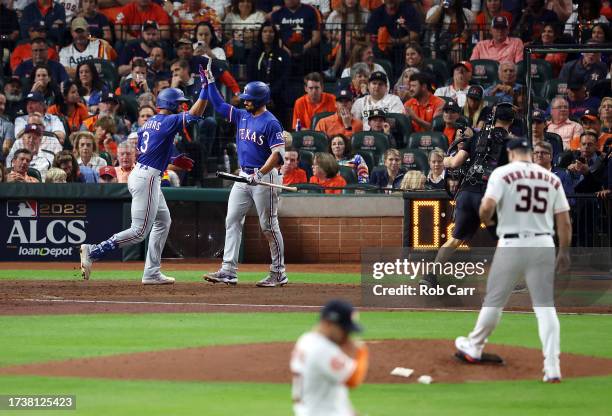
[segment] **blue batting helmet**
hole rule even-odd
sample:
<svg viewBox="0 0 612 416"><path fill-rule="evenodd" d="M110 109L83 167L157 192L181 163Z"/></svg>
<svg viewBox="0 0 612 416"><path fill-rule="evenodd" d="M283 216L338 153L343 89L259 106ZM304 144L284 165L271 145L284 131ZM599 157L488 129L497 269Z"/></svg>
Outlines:
<svg viewBox="0 0 612 416"><path fill-rule="evenodd" d="M180 89L174 88L165 88L158 94L156 102L156 107L162 109L166 109L174 112L178 110L179 103L188 102L189 100L185 98L184 94Z"/></svg>
<svg viewBox="0 0 612 416"><path fill-rule="evenodd" d="M252 101L257 108L266 104L270 101L270 89L268 85L263 82L259 81L253 81L246 85L242 94L239 94L239 98L243 100L247 100Z"/></svg>

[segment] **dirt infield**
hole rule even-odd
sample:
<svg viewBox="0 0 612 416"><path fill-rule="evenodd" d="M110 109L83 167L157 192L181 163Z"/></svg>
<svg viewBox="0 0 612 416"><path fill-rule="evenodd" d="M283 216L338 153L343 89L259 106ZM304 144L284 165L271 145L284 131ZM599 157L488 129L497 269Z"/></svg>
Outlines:
<svg viewBox="0 0 612 416"><path fill-rule="evenodd" d="M288 363L293 343L264 343L258 344L219 346L127 354L7 367L0 369L0 374L11 375L68 376L74 377L144 380L254 382L286 383L291 381ZM542 353L535 349L497 345L489 345L486 350L500 354L505 360L505 365L473 365L462 363L452 357L454 348L450 340L386 340L368 342L371 353L371 363L366 383L414 383L419 376L425 374L432 376L435 382L456 382L499 380L541 379ZM571 354L561 354L562 372L565 378L612 374L612 360ZM415 369L414 374L408 379L389 375L390 371L397 366ZM260 357L278 357L276 359L262 361Z"/></svg>

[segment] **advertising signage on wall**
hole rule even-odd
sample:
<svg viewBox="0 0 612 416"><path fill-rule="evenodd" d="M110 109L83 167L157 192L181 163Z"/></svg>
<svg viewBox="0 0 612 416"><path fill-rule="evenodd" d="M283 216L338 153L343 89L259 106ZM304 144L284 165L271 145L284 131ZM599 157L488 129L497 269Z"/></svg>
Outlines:
<svg viewBox="0 0 612 416"><path fill-rule="evenodd" d="M122 204L118 204L114 201L76 201L22 199L0 201L0 215L2 222L0 229L0 258L4 261L79 261L79 244L101 241L107 238L113 233L122 229ZM109 258L120 259L122 255L119 251Z"/></svg>

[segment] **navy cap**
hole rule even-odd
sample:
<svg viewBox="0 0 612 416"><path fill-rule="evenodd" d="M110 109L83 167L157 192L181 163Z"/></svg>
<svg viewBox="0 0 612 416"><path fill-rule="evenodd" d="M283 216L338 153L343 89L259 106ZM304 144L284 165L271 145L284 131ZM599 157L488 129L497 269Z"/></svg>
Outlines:
<svg viewBox="0 0 612 416"><path fill-rule="evenodd" d="M594 110L590 108L589 108L585 110L583 114L580 118L582 120L586 119L591 121L595 121L598 120L598 116L597 111Z"/></svg>
<svg viewBox="0 0 612 416"><path fill-rule="evenodd" d="M497 15L492 21L492 27L495 28L508 28L509 26L508 21L506 17L501 15Z"/></svg>
<svg viewBox="0 0 612 416"><path fill-rule="evenodd" d="M114 102L118 103L119 101L115 94L111 92L107 92L107 93L102 94L100 101L101 102Z"/></svg>
<svg viewBox="0 0 612 416"><path fill-rule="evenodd" d="M369 110L368 115L368 119L375 117L379 117L386 118L387 114L386 113L383 109L379 109L377 108L375 109Z"/></svg>
<svg viewBox="0 0 612 416"><path fill-rule="evenodd" d="M457 102L453 101L450 101L446 102L443 108L443 111L450 111L454 112L459 113L461 112L461 108L459 106Z"/></svg>
<svg viewBox="0 0 612 416"><path fill-rule="evenodd" d="M532 120L535 121L542 122L546 121L546 117L545 113L541 110L536 108L532 113Z"/></svg>
<svg viewBox="0 0 612 416"><path fill-rule="evenodd" d="M388 81L387 75L384 72L380 71L376 71L372 72L369 78L369 82L376 81L381 81L385 83L389 82Z"/></svg>
<svg viewBox="0 0 612 416"><path fill-rule="evenodd" d="M144 31L150 28L153 28L159 30L159 27L156 21L151 20L147 20L142 24L141 31Z"/></svg>
<svg viewBox="0 0 612 416"><path fill-rule="evenodd" d="M321 312L320 319L337 324L339 326L344 330L348 332L362 332L362 327L355 321L355 310L351 304L342 300L331 300L322 308Z"/></svg>
<svg viewBox="0 0 612 416"><path fill-rule="evenodd" d="M516 139L512 139L507 142L506 147L508 150L521 149L531 149L531 146L527 140L528 139L522 138L514 138Z"/></svg>
<svg viewBox="0 0 612 416"><path fill-rule="evenodd" d="M28 93L26 97L26 101L30 101L45 102L45 99L43 95L38 92L34 91L29 93Z"/></svg>
<svg viewBox="0 0 612 416"><path fill-rule="evenodd" d="M468 90L467 94L467 98L468 97L475 99L479 101L483 99L484 94L484 90L482 86L478 85L471 85Z"/></svg>
<svg viewBox="0 0 612 416"><path fill-rule="evenodd" d="M44 21L42 20L41 20L33 23L29 28L29 30L34 31L47 31L47 27Z"/></svg>
<svg viewBox="0 0 612 416"><path fill-rule="evenodd" d="M342 88L344 89L340 89L336 94L336 100L351 100L353 99L353 95L350 89Z"/></svg>

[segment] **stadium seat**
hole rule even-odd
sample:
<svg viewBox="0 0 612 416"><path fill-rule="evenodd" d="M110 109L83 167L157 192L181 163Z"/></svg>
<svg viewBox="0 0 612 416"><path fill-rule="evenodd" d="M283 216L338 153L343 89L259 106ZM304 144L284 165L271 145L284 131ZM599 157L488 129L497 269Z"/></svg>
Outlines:
<svg viewBox="0 0 612 416"><path fill-rule="evenodd" d="M352 167L348 166L339 166L339 174L344 178L348 185L349 184L354 184L358 183L357 176L354 169Z"/></svg>
<svg viewBox="0 0 612 416"><path fill-rule="evenodd" d="M322 119L332 115L336 113L334 112L322 112L314 114L314 115L311 122L311 127L310 127L313 131L315 128L317 123Z"/></svg>
<svg viewBox="0 0 612 416"><path fill-rule="evenodd" d="M542 59L532 59L531 64L531 75L532 83L542 84L549 80L553 78L553 74L552 67L550 63ZM517 65L517 81L519 84L526 85L526 61L520 61Z"/></svg>
<svg viewBox="0 0 612 416"><path fill-rule="evenodd" d="M434 81L437 87L443 86L446 80L451 77L451 74L447 62L439 59L425 58L423 61L424 66L430 69L430 71L434 74L435 78Z"/></svg>
<svg viewBox="0 0 612 416"><path fill-rule="evenodd" d="M105 160L108 166L112 166L113 165L112 158L111 154L107 152L100 152L99 155L101 158Z"/></svg>
<svg viewBox="0 0 612 416"><path fill-rule="evenodd" d="M546 111L549 106L549 101L542 97L538 96L533 96L532 101L533 99L533 105L541 110Z"/></svg>
<svg viewBox="0 0 612 416"><path fill-rule="evenodd" d="M499 101L499 97L495 96L484 96L483 98L487 106L492 107L496 105Z"/></svg>
<svg viewBox="0 0 612 416"><path fill-rule="evenodd" d="M351 144L354 152L359 154L362 150L369 151L372 153L377 164L381 163L382 158L384 153L390 146L389 140L386 134L380 132L368 131L362 131L354 134L351 140Z"/></svg>
<svg viewBox="0 0 612 416"><path fill-rule="evenodd" d="M543 90L542 96L550 101L558 95L565 96L567 88L567 83L562 81L558 79L548 79L545 83Z"/></svg>
<svg viewBox="0 0 612 416"><path fill-rule="evenodd" d="M427 156L422 150L418 149L409 148L405 148L400 150L401 158L401 165L403 169L408 170L419 170L426 174L428 173L429 169L428 161Z"/></svg>
<svg viewBox="0 0 612 416"><path fill-rule="evenodd" d="M445 151L448 149L448 140L444 134L436 131L426 132L413 133L410 137L408 144L408 149L418 149L426 153L428 153L436 147L440 148Z"/></svg>
<svg viewBox="0 0 612 416"><path fill-rule="evenodd" d="M553 150L555 148L559 149L563 149L563 141L560 135L550 132L546 132L545 135L546 140L553 146Z"/></svg>
<svg viewBox="0 0 612 416"><path fill-rule="evenodd" d="M339 90L349 88L350 85L352 81L352 79L349 75L349 77L343 77L338 80L336 86L338 91Z"/></svg>
<svg viewBox="0 0 612 416"><path fill-rule="evenodd" d="M320 185L316 184L305 183L303 184L298 184L292 185L297 187L298 188L298 192L305 193L317 193L321 194L324 192L324 188Z"/></svg>
<svg viewBox="0 0 612 416"><path fill-rule="evenodd" d="M29 167L31 168L28 168L27 175L35 178L40 182L42 182L42 178L40 173L37 169L33 168Z"/></svg>
<svg viewBox="0 0 612 416"><path fill-rule="evenodd" d="M93 63L101 77L113 90L118 87L120 78L117 70L113 62L111 61L100 59L92 59L88 61Z"/></svg>
<svg viewBox="0 0 612 416"><path fill-rule="evenodd" d="M312 166L314 158L314 153L310 151L306 150L299 150L299 157L301 161L309 165L310 166Z"/></svg>
<svg viewBox="0 0 612 416"><path fill-rule="evenodd" d="M401 148L406 146L411 133L412 133L412 126L410 117L404 114L400 113L387 113L386 116L387 121L391 126L391 134L395 139L397 148Z"/></svg>
<svg viewBox="0 0 612 416"><path fill-rule="evenodd" d="M355 184L347 184L343 190L343 194L347 194L364 193L379 193L379 189L377 186L369 184L363 184L357 183Z"/></svg>
<svg viewBox="0 0 612 416"><path fill-rule="evenodd" d="M389 80L390 84L393 85L394 77L393 65L392 64L389 60L380 58L376 58L375 57L374 62L380 65L385 71Z"/></svg>
<svg viewBox="0 0 612 416"><path fill-rule="evenodd" d="M486 88L498 81L498 73L499 63L495 61L491 60L483 59L473 60L472 59L471 63L473 67L472 80L473 83L478 84Z"/></svg>
<svg viewBox="0 0 612 416"><path fill-rule="evenodd" d="M132 122L136 122L138 119L138 102L136 97L132 96L125 96L121 95L117 97L120 103L120 111Z"/></svg>
<svg viewBox="0 0 612 416"><path fill-rule="evenodd" d="M313 152L326 152L328 149L328 141L327 136L323 133L318 131L310 130L303 130L291 133L293 140L293 147L299 150L307 150Z"/></svg>

